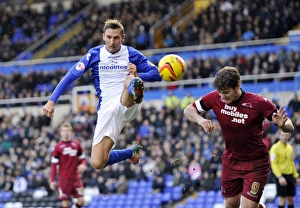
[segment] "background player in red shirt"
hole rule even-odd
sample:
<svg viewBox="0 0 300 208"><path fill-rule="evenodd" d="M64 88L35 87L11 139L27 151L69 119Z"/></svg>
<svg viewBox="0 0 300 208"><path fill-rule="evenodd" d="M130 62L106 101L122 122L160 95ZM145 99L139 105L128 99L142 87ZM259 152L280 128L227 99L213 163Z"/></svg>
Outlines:
<svg viewBox="0 0 300 208"><path fill-rule="evenodd" d="M225 149L222 158L222 194L225 198L225 208L239 208L240 204L242 208L249 208L266 207L259 203L265 185L266 185L270 168L270 163L268 150L263 142L263 122L266 117L284 132L291 132L295 129L282 106L277 110L275 105L265 98L259 95L250 92L246 92L241 89L241 79L238 70L233 67L226 66L219 71L214 78L213 85L216 89L200 98L193 103L187 106L184 110L185 116L191 121L201 125L206 132L210 133L215 127L212 121L201 116L201 114L212 109L216 115L221 128L225 143Z"/></svg>
<svg viewBox="0 0 300 208"><path fill-rule="evenodd" d="M73 130L71 124L66 122L61 125L59 130L61 141L56 144L52 153L51 163L50 184L50 188L55 191L57 187L56 180L57 170L58 172L58 189L59 199L62 200L62 207L66 208L70 206L70 200L72 196L77 198L77 203L73 207L81 208L84 204L84 188L83 183L81 179L81 175L84 171L86 167L86 159L81 144L76 140L72 139L73 135Z"/></svg>

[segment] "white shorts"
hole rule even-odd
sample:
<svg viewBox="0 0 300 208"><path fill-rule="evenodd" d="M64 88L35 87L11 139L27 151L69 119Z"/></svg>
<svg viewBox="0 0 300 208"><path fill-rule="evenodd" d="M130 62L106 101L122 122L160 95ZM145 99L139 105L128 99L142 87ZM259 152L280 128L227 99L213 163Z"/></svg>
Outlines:
<svg viewBox="0 0 300 208"><path fill-rule="evenodd" d="M101 106L100 110L98 110L97 115L98 115L97 122L93 139L92 147L93 146L99 143L106 136L110 137L114 142L115 143L113 147L114 147L121 131L124 126L126 122L131 121L136 118L142 107L142 103L136 104L129 108L128 108L124 106L120 103L120 98L116 97L115 101L106 106Z"/></svg>

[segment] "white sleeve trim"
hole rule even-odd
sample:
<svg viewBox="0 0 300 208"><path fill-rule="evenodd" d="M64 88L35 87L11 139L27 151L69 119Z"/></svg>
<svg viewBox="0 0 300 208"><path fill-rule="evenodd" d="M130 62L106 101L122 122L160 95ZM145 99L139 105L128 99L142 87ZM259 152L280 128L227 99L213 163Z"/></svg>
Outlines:
<svg viewBox="0 0 300 208"><path fill-rule="evenodd" d="M202 99L202 97L200 98L199 99L195 101L196 109L197 107L198 112L202 112L200 113L206 112L202 107L200 103L200 102Z"/></svg>
<svg viewBox="0 0 300 208"><path fill-rule="evenodd" d="M51 163L59 163L59 159L53 156L51 158Z"/></svg>
<svg viewBox="0 0 300 208"><path fill-rule="evenodd" d="M79 157L79 159L84 159L85 158L85 154L83 152Z"/></svg>

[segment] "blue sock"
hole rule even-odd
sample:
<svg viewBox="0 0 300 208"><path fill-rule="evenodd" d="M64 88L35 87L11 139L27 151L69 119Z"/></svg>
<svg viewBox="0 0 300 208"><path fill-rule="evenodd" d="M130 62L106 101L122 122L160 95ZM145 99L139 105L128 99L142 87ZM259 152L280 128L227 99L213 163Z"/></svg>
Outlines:
<svg viewBox="0 0 300 208"><path fill-rule="evenodd" d="M115 163L117 163L121 161L125 161L124 160L132 158L133 154L132 150L129 147L128 149L118 150L111 150L110 153L108 161L106 165L107 167L107 165L111 165Z"/></svg>
<svg viewBox="0 0 300 208"><path fill-rule="evenodd" d="M134 78L133 78L130 83L128 87L128 93L132 95L133 95L132 91L133 83Z"/></svg>

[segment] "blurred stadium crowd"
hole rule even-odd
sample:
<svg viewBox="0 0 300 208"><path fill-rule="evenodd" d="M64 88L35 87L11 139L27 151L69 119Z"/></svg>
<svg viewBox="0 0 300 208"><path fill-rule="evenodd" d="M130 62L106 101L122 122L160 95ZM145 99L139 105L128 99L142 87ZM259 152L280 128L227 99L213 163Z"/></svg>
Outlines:
<svg viewBox="0 0 300 208"><path fill-rule="evenodd" d="M174 31L170 22L166 24L162 31L164 47L187 46L192 45L220 43L238 41L255 40L281 37L294 27L300 22L300 4L298 1L280 0L256 0L252 1L248 0L239 1L235 0L217 0L215 4L210 5L206 11L202 12L187 23L184 29ZM84 24L84 28L79 34L72 38L64 49L52 54L53 57L82 55L86 53L88 49L101 43L102 31L104 21L108 18L118 18L122 19L123 24L126 29L126 35L125 44L130 45L138 49L149 49L158 47L156 43L151 44L149 31L151 26L179 5L182 1L156 0L151 1L124 1L106 6L94 6L91 11L84 15L81 20ZM54 7L49 1L45 6L42 13L39 13L25 4L21 10L14 8L14 5L0 7L0 48L2 52L0 55L0 61L5 62L9 61L26 49L48 34L55 28L71 17L86 6L90 2L87 0L77 0L72 2L72 6L68 9L64 8L63 4L58 1Z"/></svg>
<svg viewBox="0 0 300 208"><path fill-rule="evenodd" d="M264 75L272 73L277 73L276 81L282 81L294 78L292 77L289 78L284 76L287 72L296 72L300 70L300 51L287 51L283 48L278 52L265 52L261 54L257 52L248 56L241 54L236 54L227 58L218 58L214 56L203 59L199 57L186 60L188 70L186 72L183 78L184 80L206 78L213 77L218 70L223 66L229 65L235 67L240 70L241 75ZM0 72L0 99L35 97L40 97L49 96L51 92L68 69L64 68L58 68L55 70L50 72L42 70L33 70L26 74L21 74L18 70L8 75ZM69 88L70 89L75 86L86 85L90 85L92 84L89 73L87 72L79 79L72 84ZM265 79L260 79L259 82L270 82L275 80L267 78ZM64 93L67 94L71 92L69 91Z"/></svg>
<svg viewBox="0 0 300 208"><path fill-rule="evenodd" d="M220 181L221 155L224 148L224 143L219 129L208 135L198 126L190 124L183 116L180 104L172 109L164 105L161 110L153 106L144 109L137 119L127 124L121 133L117 149L127 148L134 141L139 141L142 146L140 164L135 166L125 162L106 167L102 172L95 172L89 163L91 142L96 119L94 115L83 111L77 114L67 113L63 121L72 121L76 138L81 142L87 157L88 167L83 176L85 187L98 187L101 194L126 193L128 180L153 180L153 190L164 191L164 175L171 173L174 177L174 185L182 185L187 193L197 190L220 190ZM228 42L281 37L300 22L300 2L285 0L247 0L239 1L231 0L225 1L219 0L187 25L184 33L174 31L167 25L164 31L164 37L171 37L174 41L165 41L167 47ZM0 190L10 191L16 194L35 190L44 187L50 195L54 194L49 188L48 181L51 151L54 145L59 139L57 130L49 125L51 120L41 114L37 116L27 112L24 105L24 114L12 113L3 113L0 117ZM57 56L83 55L91 47L101 43L102 26L105 19L114 17L122 19L127 32L126 43L140 49L150 49L149 28L166 14L182 1L133 1L102 7L96 7L84 18L85 28L82 33L72 39L70 47ZM73 1L71 9L66 11L59 2L55 9L48 3L41 14L25 6L23 10L16 12L8 7L0 7L0 61L7 62L51 31L55 27L87 5L87 1ZM300 63L300 51L287 51L283 49L278 53L256 53L246 57L238 54L226 59L212 57L205 60L195 58L187 61L188 70L183 79L203 78L212 77L218 69L225 65L237 66L242 75L277 73L279 82L281 73L299 71ZM18 72L8 75L0 74L0 99L47 96L56 85L68 69L61 68L54 72L34 71L24 75ZM296 128L291 140L295 151L298 172L300 172L300 100L294 102L294 108L289 109ZM272 145L277 139L276 127L265 122L265 137L267 145ZM74 86L91 84L88 72L73 84ZM26 185L21 190L13 185L21 176ZM2 105L0 107L8 109L13 106ZM272 172L269 181L273 182ZM57 19L51 22L54 15ZM208 113L209 118L214 116Z"/></svg>

